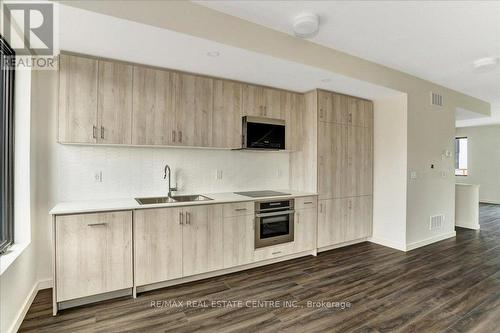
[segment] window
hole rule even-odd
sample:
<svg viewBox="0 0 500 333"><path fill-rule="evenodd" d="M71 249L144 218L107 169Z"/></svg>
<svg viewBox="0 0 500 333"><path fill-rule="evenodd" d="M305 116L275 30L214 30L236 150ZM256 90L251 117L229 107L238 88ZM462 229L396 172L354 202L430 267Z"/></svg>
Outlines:
<svg viewBox="0 0 500 333"><path fill-rule="evenodd" d="M10 64L15 56L15 52L10 47L3 37L0 35L0 87L1 95L0 106L1 110L0 125L0 253L4 252L9 245L13 243L14 237L14 144L14 111L13 107L15 70Z"/></svg>
<svg viewBox="0 0 500 333"><path fill-rule="evenodd" d="M459 137L455 139L455 176L468 176L467 159L467 145L468 141L467 137Z"/></svg>

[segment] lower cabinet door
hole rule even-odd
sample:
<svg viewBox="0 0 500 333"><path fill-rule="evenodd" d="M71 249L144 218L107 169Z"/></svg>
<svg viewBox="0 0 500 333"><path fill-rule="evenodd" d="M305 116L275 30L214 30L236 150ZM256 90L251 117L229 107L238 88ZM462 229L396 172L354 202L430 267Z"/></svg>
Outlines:
<svg viewBox="0 0 500 333"><path fill-rule="evenodd" d="M299 209L295 211L294 232L295 251L298 252L310 250L314 249L316 246L316 236L317 214L317 208L309 208L307 209Z"/></svg>
<svg viewBox="0 0 500 333"><path fill-rule="evenodd" d="M183 209L185 220L183 228L182 243L183 258L182 262L183 272L183 276L188 276L207 272L223 268L223 228L222 205L205 205L203 206L196 206Z"/></svg>
<svg viewBox="0 0 500 333"><path fill-rule="evenodd" d="M147 209L134 211L134 230L135 276L136 286L144 285L182 277L182 262L183 222L182 210L179 208L161 208L157 209Z"/></svg>
<svg viewBox="0 0 500 333"><path fill-rule="evenodd" d="M55 229L56 273L56 298L58 302L119 290L133 287L132 246L132 211L119 211L119 212L99 213L57 216Z"/></svg>
<svg viewBox="0 0 500 333"><path fill-rule="evenodd" d="M339 199L319 200L318 211L318 231L317 233L318 237L317 241L318 243L318 247L326 247L344 242L346 238L346 231L348 220L348 199L343 198Z"/></svg>
<svg viewBox="0 0 500 333"><path fill-rule="evenodd" d="M254 244L254 215L243 215L228 218L224 218L223 227L223 250L224 268L247 264L253 262Z"/></svg>
<svg viewBox="0 0 500 333"><path fill-rule="evenodd" d="M347 222L345 241L349 241L367 237L371 236L372 232L372 196L361 196L357 197L348 198L348 224Z"/></svg>

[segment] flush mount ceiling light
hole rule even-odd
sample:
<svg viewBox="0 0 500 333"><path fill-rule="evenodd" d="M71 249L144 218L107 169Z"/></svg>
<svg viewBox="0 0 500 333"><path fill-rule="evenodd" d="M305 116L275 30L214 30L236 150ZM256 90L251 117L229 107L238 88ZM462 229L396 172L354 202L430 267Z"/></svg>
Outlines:
<svg viewBox="0 0 500 333"><path fill-rule="evenodd" d="M293 25L294 33L296 37L305 38L309 38L314 36L318 32L319 26L319 16L315 14L309 13L304 13L295 17L293 21Z"/></svg>
<svg viewBox="0 0 500 333"><path fill-rule="evenodd" d="M484 71L488 71L494 68L498 65L499 61L499 58L495 57L486 57L475 60L473 63L473 67L475 70L483 72Z"/></svg>
<svg viewBox="0 0 500 333"><path fill-rule="evenodd" d="M331 79L327 78L325 78L320 81L326 83L331 82Z"/></svg>
<svg viewBox="0 0 500 333"><path fill-rule="evenodd" d="M209 51L208 53L207 51L207 56L212 57L218 57L220 54L220 52L216 51Z"/></svg>

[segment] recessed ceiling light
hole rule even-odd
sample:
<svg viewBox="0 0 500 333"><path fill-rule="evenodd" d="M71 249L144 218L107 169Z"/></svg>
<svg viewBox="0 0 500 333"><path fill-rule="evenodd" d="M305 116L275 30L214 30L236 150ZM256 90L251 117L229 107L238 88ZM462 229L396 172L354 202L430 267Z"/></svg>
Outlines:
<svg viewBox="0 0 500 333"><path fill-rule="evenodd" d="M218 57L220 54L220 52L216 51L209 51L208 53L207 51L207 56L214 57Z"/></svg>
<svg viewBox="0 0 500 333"><path fill-rule="evenodd" d="M304 13L295 17L293 21L293 25L294 33L296 37L304 38L308 38L312 37L317 34L319 27L319 16L315 14L311 13Z"/></svg>
<svg viewBox="0 0 500 333"><path fill-rule="evenodd" d="M483 57L485 58L481 58L474 61L473 64L474 69L478 70L479 71L487 71L492 69L498 65L499 59L500 58L494 57Z"/></svg>
<svg viewBox="0 0 500 333"><path fill-rule="evenodd" d="M331 79L327 78L325 78L320 81L326 83L331 82Z"/></svg>

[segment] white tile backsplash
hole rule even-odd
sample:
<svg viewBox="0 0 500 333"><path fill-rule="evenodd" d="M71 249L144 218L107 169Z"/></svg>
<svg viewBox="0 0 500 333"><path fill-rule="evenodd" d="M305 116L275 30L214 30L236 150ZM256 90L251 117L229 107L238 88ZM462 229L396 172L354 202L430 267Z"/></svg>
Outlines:
<svg viewBox="0 0 500 333"><path fill-rule="evenodd" d="M289 154L285 152L265 152L172 148L122 147L61 145L57 144L58 187L57 192L58 201L84 200L132 197L154 195L165 195L167 191L167 181L163 179L164 164L169 164L173 172L172 184L178 183L179 193L196 193L227 192L239 190L268 189L284 189L289 187ZM102 171L102 182L97 182L94 177L95 173ZM216 179L216 169L222 170L222 179Z"/></svg>

